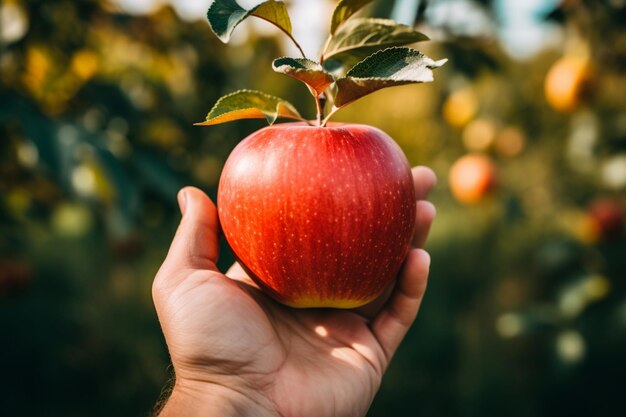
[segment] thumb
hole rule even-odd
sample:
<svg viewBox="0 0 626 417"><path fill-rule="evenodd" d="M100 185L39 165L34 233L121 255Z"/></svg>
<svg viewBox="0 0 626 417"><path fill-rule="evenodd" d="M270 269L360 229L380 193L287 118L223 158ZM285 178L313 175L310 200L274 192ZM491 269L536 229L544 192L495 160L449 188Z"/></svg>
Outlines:
<svg viewBox="0 0 626 417"><path fill-rule="evenodd" d="M216 207L206 194L197 188L193 187L186 187L179 191L178 200L183 216L166 258L159 272L167 277L180 276L179 271L184 270L217 270L216 266L219 250L218 245L219 221Z"/></svg>

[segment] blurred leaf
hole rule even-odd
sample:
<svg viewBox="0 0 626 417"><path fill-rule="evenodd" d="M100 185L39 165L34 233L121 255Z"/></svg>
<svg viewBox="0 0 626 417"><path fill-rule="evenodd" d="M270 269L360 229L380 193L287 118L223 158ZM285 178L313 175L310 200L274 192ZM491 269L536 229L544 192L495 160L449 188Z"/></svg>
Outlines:
<svg viewBox="0 0 626 417"><path fill-rule="evenodd" d="M330 31L331 35L334 35L338 28L348 19L355 13L366 5L372 2L372 0L340 0L337 5L333 13L331 20L331 27Z"/></svg>
<svg viewBox="0 0 626 417"><path fill-rule="evenodd" d="M368 12L368 16L380 18L391 18L392 15L397 3L404 1L405 0L386 0L382 1L375 1Z"/></svg>
<svg viewBox="0 0 626 417"><path fill-rule="evenodd" d="M323 55L323 61L335 56L342 55L346 56L355 55L361 59L366 56L372 53L377 49L410 44L430 39L425 35L410 26L397 23L393 20L373 18L358 18L350 21L343 25L331 39Z"/></svg>
<svg viewBox="0 0 626 417"><path fill-rule="evenodd" d="M227 43L229 40L236 26L250 16L256 16L273 24L291 37L292 26L285 4L280 1L269 0L259 4L251 9L247 10L243 8L234 0L215 0L211 5L207 13L207 17L212 30L222 42Z"/></svg>
<svg viewBox="0 0 626 417"><path fill-rule="evenodd" d="M205 122L194 124L197 126L206 126L224 123L236 120L244 119L265 118L269 124L273 124L279 117L303 120L303 119L293 105L286 101L277 97L262 92L251 90L241 90L224 96L218 100L207 116Z"/></svg>
<svg viewBox="0 0 626 417"><path fill-rule="evenodd" d="M134 168L139 175L144 185L165 201L171 202L176 200L176 196L179 190L186 185L184 180L177 175L167 163L161 154L150 151L143 150L135 153L132 162Z"/></svg>
<svg viewBox="0 0 626 417"><path fill-rule="evenodd" d="M563 5L559 3L559 5L543 15L543 20L557 23L562 24L566 21L566 15L563 9Z"/></svg>
<svg viewBox="0 0 626 417"><path fill-rule="evenodd" d="M140 207L140 197L138 187L134 182L132 177L124 167L119 159L107 149L101 146L96 146L95 150L98 156L98 160L102 167L116 194L114 202L120 217L121 215L128 225L135 219Z"/></svg>
<svg viewBox="0 0 626 417"><path fill-rule="evenodd" d="M322 65L325 70L333 75L336 79L339 78L344 77L347 71L365 58L371 54L362 54L357 52L353 54L346 54L339 59L332 58L324 61Z"/></svg>
<svg viewBox="0 0 626 417"><path fill-rule="evenodd" d="M370 56L353 67L344 77L337 80L338 93L335 99L335 106L340 107L371 93L384 88L414 83L433 82L432 69L442 66L447 60L434 61L415 49L394 47L380 51Z"/></svg>
<svg viewBox="0 0 626 417"><path fill-rule="evenodd" d="M472 78L477 77L482 71L490 71L495 72L503 70L503 64L507 58L501 54L497 48L494 48L486 42L482 40L465 37L455 37L454 41L441 43L445 48L445 55L449 57L456 70Z"/></svg>
<svg viewBox="0 0 626 417"><path fill-rule="evenodd" d="M284 57L274 60L272 64L273 70L291 77L303 82L313 91L319 96L334 80L333 76L329 73L325 71L321 64L305 58L297 58Z"/></svg>

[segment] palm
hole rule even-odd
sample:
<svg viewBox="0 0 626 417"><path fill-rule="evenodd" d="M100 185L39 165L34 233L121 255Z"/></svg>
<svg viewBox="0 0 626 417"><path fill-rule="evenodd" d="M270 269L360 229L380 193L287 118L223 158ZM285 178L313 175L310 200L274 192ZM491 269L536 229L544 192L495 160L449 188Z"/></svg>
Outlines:
<svg viewBox="0 0 626 417"><path fill-rule="evenodd" d="M166 335L170 344L181 347L172 358L182 374L191 373L197 374L200 366L208 373L217 362L236 373L251 375L255 390L263 393L272 403L280 404L280 416L362 415L378 387L386 361L383 350L370 330L365 319L354 312L330 310L296 310L284 307L268 299L255 288L245 283L225 280L221 274L211 271L194 271L171 292L172 306L165 307L172 311L167 320L177 324L175 331ZM225 317L220 321L206 320L206 317ZM361 399L359 404L354 404L353 398Z"/></svg>
<svg viewBox="0 0 626 417"><path fill-rule="evenodd" d="M416 248L409 253L395 289L388 300L380 300L362 311L319 309L296 310L279 304L263 294L236 263L225 276L216 269L218 220L215 208L205 195L196 189L189 189L184 216L167 258L154 282L153 296L178 380L186 380L209 386L218 383L240 393L248 393L273 414L284 416L355 416L364 415L377 390L390 359L416 315L425 287L428 268L428 254ZM415 244L421 247L435 214L431 204L418 200ZM413 172L418 199L423 199L434 184L432 172L419 169Z"/></svg>

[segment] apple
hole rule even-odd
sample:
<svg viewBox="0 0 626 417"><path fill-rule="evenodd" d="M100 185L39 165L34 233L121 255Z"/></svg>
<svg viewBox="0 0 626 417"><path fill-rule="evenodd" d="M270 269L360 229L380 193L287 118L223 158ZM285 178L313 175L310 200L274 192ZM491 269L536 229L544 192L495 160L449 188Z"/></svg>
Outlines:
<svg viewBox="0 0 626 417"><path fill-rule="evenodd" d="M452 194L459 202L466 204L474 204L484 199L495 186L496 182L496 171L494 166L490 159L486 155L478 154L468 154L458 159L452 166L449 173L449 183Z"/></svg>
<svg viewBox="0 0 626 417"><path fill-rule="evenodd" d="M224 167L218 189L218 214L225 237L242 266L259 286L279 301L293 307L319 307L352 308L368 303L380 295L396 276L408 251L415 224L415 194L410 166L399 146L385 133L373 127L355 124L330 124L325 127L312 126L302 123L287 123L266 127L248 136L233 150Z"/></svg>
<svg viewBox="0 0 626 417"><path fill-rule="evenodd" d="M595 227L599 240L603 240L608 241L613 240L621 236L624 231L624 209L622 205L619 201L609 198L598 198L591 203L588 207L587 212Z"/></svg>
<svg viewBox="0 0 626 417"><path fill-rule="evenodd" d="M271 125L248 136L234 149L226 162L219 182L217 204L220 223L226 239L241 265L262 290L286 305L303 308L316 307L351 308L366 304L381 295L397 275L408 252L415 224L416 204L411 169L401 149L389 136L378 129L366 125L329 123L330 119L344 107L365 96L385 88L434 81L433 70L445 64L446 59L434 60L407 45L429 39L412 27L387 20L350 17L369 2L339 2L331 18L330 33L318 59L308 58L293 35L285 3L281 1L266 1L248 10L231 0L214 0L206 15L216 37L227 43L236 27L246 18L254 16L271 23L289 37L303 57L279 57L272 62L273 71L305 83L316 105L316 120L306 120L289 101L260 91L244 89L224 95L213 106L200 126L210 126L242 119L263 118ZM300 122L274 125L278 119L292 119Z"/></svg>

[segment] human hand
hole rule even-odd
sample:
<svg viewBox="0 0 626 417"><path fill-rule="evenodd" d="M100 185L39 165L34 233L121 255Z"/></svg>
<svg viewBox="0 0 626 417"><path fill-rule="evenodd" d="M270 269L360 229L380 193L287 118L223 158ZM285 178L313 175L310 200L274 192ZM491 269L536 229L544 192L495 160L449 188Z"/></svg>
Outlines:
<svg viewBox="0 0 626 417"><path fill-rule="evenodd" d="M183 217L166 259L154 280L153 297L175 372L175 384L169 399L161 411L160 416L179 416L211 415L228 416L337 417L365 415L380 385L382 377L394 353L416 316L426 287L430 258L422 248L435 215L434 205L424 200L436 182L434 174L429 168L417 167L413 171L417 200L417 217L414 246L408 254L397 281L381 298L358 310L294 309L282 305L263 294L237 263L224 275L217 270L219 220L216 208L207 196L197 188L187 187L178 194Z"/></svg>

